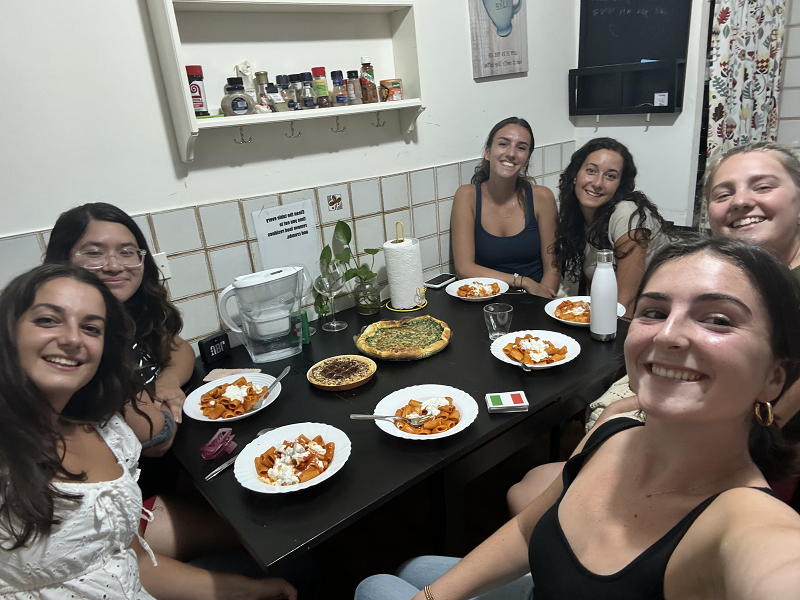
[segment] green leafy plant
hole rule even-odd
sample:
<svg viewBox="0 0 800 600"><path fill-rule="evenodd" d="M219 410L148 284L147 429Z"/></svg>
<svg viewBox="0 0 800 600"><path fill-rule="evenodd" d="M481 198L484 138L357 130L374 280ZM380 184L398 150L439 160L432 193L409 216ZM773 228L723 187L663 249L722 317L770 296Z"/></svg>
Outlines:
<svg viewBox="0 0 800 600"><path fill-rule="evenodd" d="M374 265L374 258L381 248L370 248L364 249L365 253L371 256L371 264L358 264L350 246L352 239L352 233L348 224L342 221L338 221L335 226L333 237L335 242L342 246L342 250L335 254L330 244L321 249L320 262L326 264L335 261L348 266L345 276L345 282L357 277L365 281L375 278L377 274L373 271ZM327 314L330 310L325 297L315 291L315 307L319 315Z"/></svg>

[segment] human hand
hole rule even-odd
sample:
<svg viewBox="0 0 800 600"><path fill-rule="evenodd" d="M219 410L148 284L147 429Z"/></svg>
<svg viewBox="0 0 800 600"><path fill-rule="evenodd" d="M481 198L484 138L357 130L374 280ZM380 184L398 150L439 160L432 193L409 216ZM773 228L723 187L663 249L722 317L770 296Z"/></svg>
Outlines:
<svg viewBox="0 0 800 600"><path fill-rule="evenodd" d="M161 377L156 380L156 398L163 403L167 407L176 423L181 423L183 405L186 397L180 386L168 379Z"/></svg>
<svg viewBox="0 0 800 600"><path fill-rule="evenodd" d="M525 277L521 286L530 294L535 295L549 299L555 298L556 293L546 286L527 277Z"/></svg>
<svg viewBox="0 0 800 600"><path fill-rule="evenodd" d="M231 576L236 578L230 589L225 590L227 598L240 600L276 600L280 599L297 600L297 591L293 586L283 579L275 578L254 579L240 576Z"/></svg>

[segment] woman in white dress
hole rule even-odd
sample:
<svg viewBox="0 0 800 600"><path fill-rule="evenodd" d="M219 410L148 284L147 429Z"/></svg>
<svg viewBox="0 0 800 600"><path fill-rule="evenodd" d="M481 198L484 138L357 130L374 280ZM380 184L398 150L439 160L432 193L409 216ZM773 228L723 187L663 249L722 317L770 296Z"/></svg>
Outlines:
<svg viewBox="0 0 800 600"><path fill-rule="evenodd" d="M0 598L161 598L297 598L294 589L282 579L256 579L204 571L152 553L137 535L143 500L136 482L141 445L118 412L135 393L130 378L129 321L113 294L91 273L70 265L44 265L14 279L0 296L0 540Z"/></svg>

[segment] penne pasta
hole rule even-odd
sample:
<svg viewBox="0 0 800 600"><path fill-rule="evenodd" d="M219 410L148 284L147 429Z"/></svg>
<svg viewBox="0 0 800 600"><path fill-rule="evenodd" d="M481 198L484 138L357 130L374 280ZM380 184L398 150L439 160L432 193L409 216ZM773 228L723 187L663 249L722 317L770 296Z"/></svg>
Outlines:
<svg viewBox="0 0 800 600"><path fill-rule="evenodd" d="M451 429L457 425L461 417L459 412L454 405L451 396L442 398L431 398L424 401L410 400L408 404L396 410L395 415L401 417L422 416L436 413L434 418L426 420L420 427L413 427L407 421L395 420L395 426L400 430L411 434L428 435L442 433Z"/></svg>
<svg viewBox="0 0 800 600"><path fill-rule="evenodd" d="M223 419L240 416L251 410L261 394L263 387L247 381L243 376L232 383L222 384L203 394L198 405L203 415L211 419Z"/></svg>
<svg viewBox="0 0 800 600"><path fill-rule="evenodd" d="M255 458L255 466L259 479L265 483L278 486L291 485L308 481L322 474L330 465L333 459L335 448L334 442L325 443L322 437L318 435L312 440L301 434L295 441L286 440L278 447L273 446L259 456Z"/></svg>

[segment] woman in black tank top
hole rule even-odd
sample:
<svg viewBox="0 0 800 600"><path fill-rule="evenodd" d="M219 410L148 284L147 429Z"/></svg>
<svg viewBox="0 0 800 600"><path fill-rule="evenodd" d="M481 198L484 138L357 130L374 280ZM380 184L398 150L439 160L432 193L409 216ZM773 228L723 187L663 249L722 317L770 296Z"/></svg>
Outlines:
<svg viewBox="0 0 800 600"><path fill-rule="evenodd" d="M797 451L783 442L771 408L800 374L800 284L767 250L736 240L697 238L668 246L654 258L643 279L625 346L626 366L641 407L648 415L646 424L625 418L612 419L585 438L565 467L563 475L523 511L436 581L425 581L426 590L406 595L417 600L464 599L503 585L531 570L534 599L753 598L795 598L800 587L800 516L772 495L764 478L797 473ZM375 589L369 579L357 589L356 600L372 598L364 592ZM392 580L385 577L377 581L385 588Z"/></svg>
<svg viewBox="0 0 800 600"><path fill-rule="evenodd" d="M481 165L477 168L470 185L463 185L456 191L451 216L451 234L455 268L460 278L487 277L503 281L509 285L546 298L554 297L559 285L559 275L553 259L557 210L553 193L546 187L533 185L527 177L528 163L534 147L533 133L526 120L515 117L510 117L496 124L488 136Z"/></svg>

